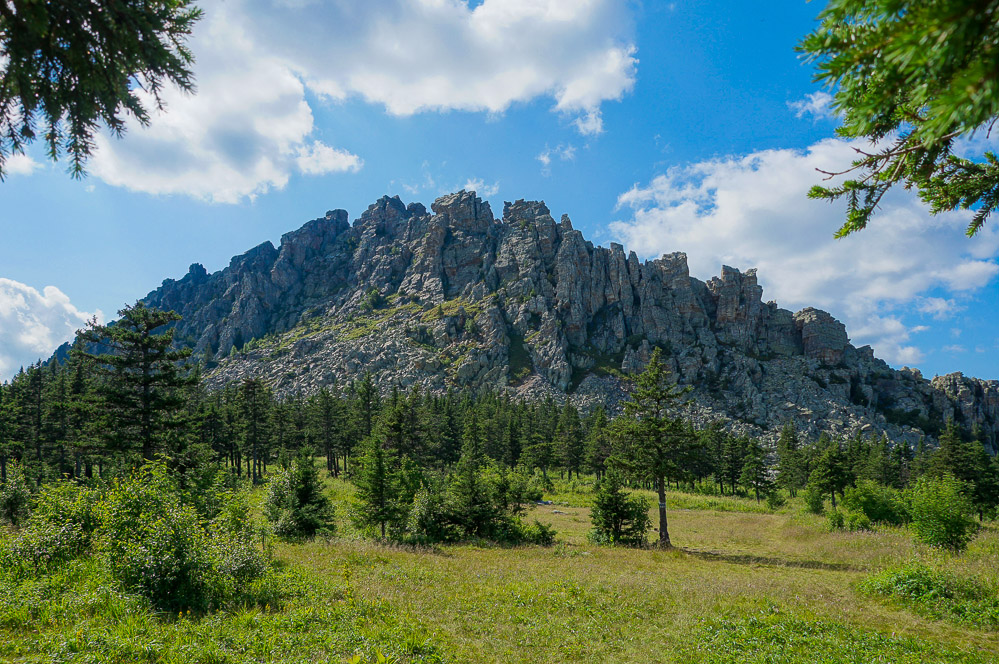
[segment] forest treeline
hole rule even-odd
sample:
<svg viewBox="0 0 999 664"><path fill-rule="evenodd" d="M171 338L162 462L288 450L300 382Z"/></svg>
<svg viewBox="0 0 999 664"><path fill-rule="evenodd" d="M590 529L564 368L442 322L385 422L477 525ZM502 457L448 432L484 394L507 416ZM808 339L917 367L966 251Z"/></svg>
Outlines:
<svg viewBox="0 0 999 664"><path fill-rule="evenodd" d="M972 431L967 433L948 421L936 447L895 445L883 436L803 441L790 423L785 426L775 447L747 436L729 433L721 420L699 430L684 416L683 391L673 384L657 353L647 371L635 379L631 399L615 417L600 407L581 413L569 402L515 400L509 394L456 392L435 395L416 388L380 390L371 374L306 395L276 396L264 380L252 378L209 391L188 353L172 346L172 325L179 316L139 305L122 309L120 321L107 326L92 323L82 331L67 360L29 366L0 388L0 481L5 482L12 462L36 486L58 478L98 479L118 475L149 460L160 460L183 481L211 467L259 483L275 465L287 469L298 455L323 457L328 475L350 477L371 500L370 522L383 536L412 515L414 502L431 500L437 476L461 483L486 482L496 502L518 505L536 496L553 474L569 478L585 473L602 477L611 469L631 485L656 489L660 497L660 540L667 544L665 490L671 485L705 493L748 494L760 500L805 490L833 503L861 481L902 490L923 475L954 475L982 518L999 504L999 467ZM490 534L470 523L451 534ZM474 495L463 509L475 510Z"/></svg>

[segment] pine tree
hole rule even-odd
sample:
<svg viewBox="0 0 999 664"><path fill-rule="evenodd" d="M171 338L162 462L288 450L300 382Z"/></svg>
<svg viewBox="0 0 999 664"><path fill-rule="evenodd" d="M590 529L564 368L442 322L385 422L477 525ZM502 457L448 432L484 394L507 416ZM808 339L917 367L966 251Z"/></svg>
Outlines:
<svg viewBox="0 0 999 664"><path fill-rule="evenodd" d="M354 479L358 504L355 518L360 527L376 526L380 528L382 540L386 537L387 527L396 523L404 516L404 510L400 502L401 489L399 476L394 467L397 461L392 449L386 449L383 443L376 437L371 437L363 443L362 454L356 462L356 469Z"/></svg>
<svg viewBox="0 0 999 664"><path fill-rule="evenodd" d="M574 471L578 474L584 455L584 445L582 427L578 412L571 402L567 399L560 416L556 430L556 444L561 464L566 470L570 480Z"/></svg>
<svg viewBox="0 0 999 664"><path fill-rule="evenodd" d="M778 464L776 481L778 485L788 490L789 495L793 498L799 489L803 487L806 479L803 475L801 465L800 442L793 422L787 422L782 429L777 446Z"/></svg>
<svg viewBox="0 0 999 664"><path fill-rule="evenodd" d="M769 493L773 487L773 482L770 480L765 460L765 452L760 444L752 439L747 447L745 461L740 476L740 483L745 487L754 491L757 503L761 500L761 496Z"/></svg>
<svg viewBox="0 0 999 664"><path fill-rule="evenodd" d="M111 449L128 453L137 442L141 460L154 460L163 446L169 431L184 425L180 416L185 403L184 391L192 384L179 365L190 356L190 349L173 349L174 323L181 318L177 313L158 310L139 302L119 311L120 320L108 325L98 325L94 319L77 336L77 352L90 363L91 370L99 378L104 410L108 420L104 432Z"/></svg>
<svg viewBox="0 0 999 664"><path fill-rule="evenodd" d="M629 401L624 404L625 415L616 421L621 423L616 427L616 453L614 457L616 464L635 478L652 481L658 497L659 529L658 545L667 548L671 546L666 509L666 478L676 474L692 443L691 433L681 420L672 413L688 389L679 388L670 378L670 374L662 361L660 349L656 348L645 370L635 380L635 388Z"/></svg>

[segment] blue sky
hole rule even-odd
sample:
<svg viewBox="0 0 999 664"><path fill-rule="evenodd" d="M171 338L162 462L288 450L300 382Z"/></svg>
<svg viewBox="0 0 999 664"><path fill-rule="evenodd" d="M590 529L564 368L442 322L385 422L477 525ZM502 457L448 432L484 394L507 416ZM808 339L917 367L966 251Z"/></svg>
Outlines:
<svg viewBox="0 0 999 664"><path fill-rule="evenodd" d="M193 38L199 93L193 97L174 94L148 130L133 126L122 141L102 138L87 179L76 182L35 148L11 163L11 174L0 188L0 379L57 346L90 314L107 318L169 277L178 279L194 261L218 271L235 255L337 207L355 216L383 193L429 204L438 195L471 186L500 213L504 199L544 199L556 217L564 212L594 242L622 241L645 258L686 250L693 275L707 280L725 265L758 269L765 296L792 310L817 305L845 322L854 344L870 343L893 366L917 366L927 375L955 371L999 379L996 279L999 237L992 227L973 241L963 238L964 215L933 217L907 192L892 194L872 228L843 242L831 240L843 210L803 197L822 169L847 165L852 147L834 136L836 120L793 46L813 27L822 3L792 0L776 3L712 2L641 3L606 0L484 0L382 0L364 3L275 0L203 2L206 13ZM982 149L982 140L971 139L967 151Z"/></svg>

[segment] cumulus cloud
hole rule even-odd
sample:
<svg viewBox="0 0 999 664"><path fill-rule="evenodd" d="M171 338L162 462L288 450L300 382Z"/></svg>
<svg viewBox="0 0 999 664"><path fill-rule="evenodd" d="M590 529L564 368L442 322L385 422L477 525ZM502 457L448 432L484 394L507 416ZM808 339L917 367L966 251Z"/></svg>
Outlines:
<svg viewBox="0 0 999 664"><path fill-rule="evenodd" d="M630 218L611 224L612 233L646 257L677 250L687 251L692 275L704 279L718 273L721 263L745 269L756 266L768 297L791 309L817 305L845 321L855 343L871 343L882 357L897 363L915 363L921 354L908 337L916 331L902 322L905 312L921 307L928 313L944 314L954 299L987 285L999 271L992 257L999 251L999 235L993 225L972 241L963 235L969 213L957 212L932 216L911 192L895 191L887 195L868 229L838 241L831 237L844 218L844 206L807 199L806 192L820 178L815 169L837 171L855 155L850 142L829 138L802 150L766 150L747 155L711 160L669 170L646 185L637 185L619 197L619 207L630 211Z"/></svg>
<svg viewBox="0 0 999 664"><path fill-rule="evenodd" d="M95 315L79 310L70 301L69 297L55 286L46 286L41 292L30 286L10 279L0 278L0 379L8 379L21 367L47 357L61 344L72 339L76 330L82 327L92 315L102 318L100 310Z"/></svg>
<svg viewBox="0 0 999 664"><path fill-rule="evenodd" d="M314 131L313 114L304 97L306 88L294 72L277 58L261 54L252 41L225 20L225 13L219 7L211 8L192 45L198 59L196 70L199 91L193 96L171 87L163 92L168 111L154 113L150 127L144 128L130 121L126 140L116 140L100 134L90 173L113 185L153 194L184 194L215 202L232 203L285 185L294 170L310 175L340 171L356 171L361 164L359 157L308 138Z"/></svg>
<svg viewBox="0 0 999 664"><path fill-rule="evenodd" d="M364 3L322 2L315 0L242 0L233 16L265 51L280 54L301 74L310 88L335 100L356 96L382 106L393 115L409 115L423 111L452 110L503 112L513 104L541 97L552 98L555 111L580 118L579 130L592 133L601 130L599 108L604 101L618 99L634 87L636 63L630 13L624 0L485 0L474 7L462 0L373 0Z"/></svg>
<svg viewBox="0 0 999 664"><path fill-rule="evenodd" d="M796 101L788 102L788 106L795 114L796 118L803 118L809 116L816 120L831 118L835 116L832 108L833 96L826 92L822 91L808 94L805 98Z"/></svg>
<svg viewBox="0 0 999 664"><path fill-rule="evenodd" d="M13 154L7 158L4 164L4 170L7 175L29 175L42 166L26 154Z"/></svg>
<svg viewBox="0 0 999 664"><path fill-rule="evenodd" d="M317 97L332 101L360 99L396 115L455 110L501 113L512 105L544 97L584 135L602 132L601 103L619 98L633 88L636 64L630 15L624 0L487 0L473 7L461 0L378 0L362 3L297 0L207 0L205 14L192 39L198 92L192 96L170 87L163 94L168 110L154 113L149 128L130 120L125 141L99 136L90 172L113 185L153 194L182 194L221 203L233 203L285 186L291 176L357 171L363 163L360 156L316 140L312 105Z"/></svg>

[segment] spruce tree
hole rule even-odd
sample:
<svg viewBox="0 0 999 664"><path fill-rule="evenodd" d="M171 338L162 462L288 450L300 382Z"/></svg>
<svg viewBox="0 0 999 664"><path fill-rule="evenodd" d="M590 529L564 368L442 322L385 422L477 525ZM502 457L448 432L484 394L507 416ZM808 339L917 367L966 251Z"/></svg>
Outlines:
<svg viewBox="0 0 999 664"><path fill-rule="evenodd" d="M137 452L142 461L155 459L164 445L168 433L184 424L180 416L185 403L184 391L193 383L180 364L190 356L190 349L175 349L173 345L174 329L172 325L181 318L178 314L147 307L142 301L119 310L119 321L102 326L92 320L78 333L76 348L99 380L106 423L104 434L112 451Z"/></svg>
<svg viewBox="0 0 999 664"><path fill-rule="evenodd" d="M357 507L355 515L356 523L362 527L379 527L382 539L386 537L387 527L394 524L404 516L405 512L400 502L401 489L399 475L394 467L397 461L392 450L386 449L383 443L376 437L371 437L363 443L361 455L356 462L355 480Z"/></svg>
<svg viewBox="0 0 999 664"><path fill-rule="evenodd" d="M673 412L688 388L679 388L671 379L670 373L662 361L660 348L656 348L646 368L635 380L635 387L630 398L624 405L625 415L617 419L615 464L637 479L652 481L658 497L659 531L658 546L665 548L671 547L666 507L666 479L677 472L692 443L692 436L689 430Z"/></svg>

